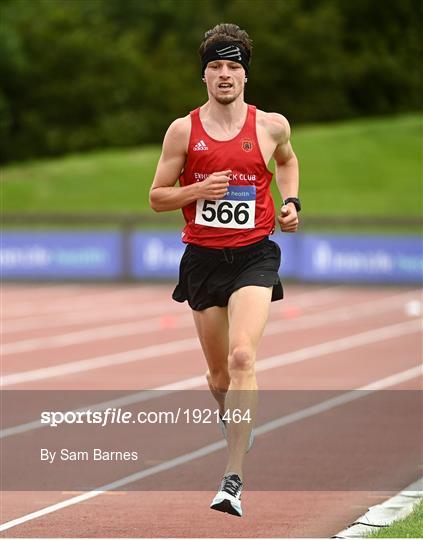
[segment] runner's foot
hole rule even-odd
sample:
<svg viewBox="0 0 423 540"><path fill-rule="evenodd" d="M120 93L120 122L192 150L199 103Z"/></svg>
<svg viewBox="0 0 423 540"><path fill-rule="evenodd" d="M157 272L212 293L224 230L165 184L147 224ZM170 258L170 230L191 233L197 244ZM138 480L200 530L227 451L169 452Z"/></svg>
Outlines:
<svg viewBox="0 0 423 540"><path fill-rule="evenodd" d="M240 478L237 474L229 474L223 477L223 478L218 492L211 503L210 508L237 516L242 517L241 500L240 500L243 484Z"/></svg>

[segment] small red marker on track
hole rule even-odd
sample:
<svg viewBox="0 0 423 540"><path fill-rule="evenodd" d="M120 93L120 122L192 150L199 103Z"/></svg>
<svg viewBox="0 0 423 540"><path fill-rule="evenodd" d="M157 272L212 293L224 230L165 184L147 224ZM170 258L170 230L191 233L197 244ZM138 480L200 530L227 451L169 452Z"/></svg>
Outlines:
<svg viewBox="0 0 423 540"><path fill-rule="evenodd" d="M292 305L287 305L289 306L284 306L282 310L282 317L286 319L293 319L297 318L301 316L301 310L298 306Z"/></svg>
<svg viewBox="0 0 423 540"><path fill-rule="evenodd" d="M159 322L159 326L164 329L175 328L177 325L177 318L171 315L166 315L161 317Z"/></svg>

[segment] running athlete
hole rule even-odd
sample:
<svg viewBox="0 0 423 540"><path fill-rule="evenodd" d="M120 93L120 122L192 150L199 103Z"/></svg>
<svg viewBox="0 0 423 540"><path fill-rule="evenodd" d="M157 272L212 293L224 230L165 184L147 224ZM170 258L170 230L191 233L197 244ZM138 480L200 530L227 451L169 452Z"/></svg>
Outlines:
<svg viewBox="0 0 423 540"><path fill-rule="evenodd" d="M267 238L275 229L275 212L270 190L272 175L267 166L272 158L275 162L276 182L284 203L277 218L282 232L297 232L300 206L298 195L299 178L297 160L290 143L290 126L281 114L264 112L244 102L244 90L248 74L252 47L249 35L235 24L219 24L206 33L199 50L201 60L203 81L207 87L208 101L188 115L173 122L165 135L162 152L150 192L150 206L158 212L182 209L186 224L182 234L182 241L187 244L180 266L179 282L173 293L173 299L181 303L187 300L192 310L198 335L208 366L207 383L219 407L221 428L228 444L228 461L219 490L211 504L211 508L238 516L242 515L240 496L243 485L243 462L245 453L252 444L252 433L257 401L257 385L255 373L256 350L264 330L271 302L283 298L282 286L279 279L280 250L277 244ZM240 415L235 419L236 409Z"/></svg>

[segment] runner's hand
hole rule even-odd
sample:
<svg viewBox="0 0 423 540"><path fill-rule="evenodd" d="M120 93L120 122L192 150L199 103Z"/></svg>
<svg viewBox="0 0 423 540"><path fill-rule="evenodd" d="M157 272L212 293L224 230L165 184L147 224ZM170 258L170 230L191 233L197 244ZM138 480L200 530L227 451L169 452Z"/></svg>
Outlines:
<svg viewBox="0 0 423 540"><path fill-rule="evenodd" d="M230 179L231 170L224 170L226 171L215 172L211 174L203 181L198 183L199 189L199 199L214 200L222 199L227 193Z"/></svg>
<svg viewBox="0 0 423 540"><path fill-rule="evenodd" d="M296 232L298 229L299 220L298 219L297 211L294 204L290 203L281 207L280 213L277 217L282 232Z"/></svg>

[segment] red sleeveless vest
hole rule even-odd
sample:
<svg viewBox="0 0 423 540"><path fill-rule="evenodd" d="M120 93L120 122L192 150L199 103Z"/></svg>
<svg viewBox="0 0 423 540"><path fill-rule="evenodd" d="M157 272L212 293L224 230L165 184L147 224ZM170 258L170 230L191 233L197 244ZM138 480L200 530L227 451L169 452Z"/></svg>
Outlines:
<svg viewBox="0 0 423 540"><path fill-rule="evenodd" d="M232 175L228 191L224 199L217 201L200 200L189 204L182 209L186 224L182 233L183 242L213 248L238 247L257 242L274 232L275 220L274 205L270 190L272 174L266 167L258 142L256 131L256 107L248 104L248 111L245 123L239 134L227 141L219 141L209 136L203 128L199 114L199 108L191 112L191 131L188 152L184 169L179 179L180 185L184 186L202 181L213 172L231 169Z"/></svg>

